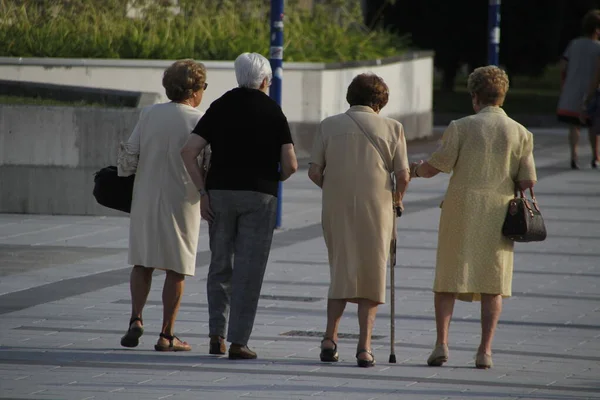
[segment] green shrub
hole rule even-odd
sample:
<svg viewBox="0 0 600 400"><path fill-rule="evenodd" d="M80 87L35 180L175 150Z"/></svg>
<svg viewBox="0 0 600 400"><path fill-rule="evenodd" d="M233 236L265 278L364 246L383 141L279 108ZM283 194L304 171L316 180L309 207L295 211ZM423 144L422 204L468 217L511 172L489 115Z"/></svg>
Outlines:
<svg viewBox="0 0 600 400"><path fill-rule="evenodd" d="M231 60L244 51L255 51L267 55L269 47L269 2L265 0L179 0L180 14L172 14L161 2L149 3L138 0L137 5L147 5L142 18L126 18L125 0L82 0L76 1L38 0L0 1L0 56L29 57L100 58L171 59L192 58L200 60ZM299 7L290 0L286 4L284 57L286 61L311 61L330 62L372 59L396 55L403 52L407 46L407 39L381 30L369 31L364 27L359 6L353 7L316 5L311 12Z"/></svg>

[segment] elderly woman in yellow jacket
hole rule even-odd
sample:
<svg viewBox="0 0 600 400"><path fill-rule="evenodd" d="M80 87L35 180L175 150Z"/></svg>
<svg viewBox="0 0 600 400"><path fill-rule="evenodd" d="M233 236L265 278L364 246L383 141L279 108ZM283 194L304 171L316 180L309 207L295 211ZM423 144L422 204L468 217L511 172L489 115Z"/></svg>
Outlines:
<svg viewBox="0 0 600 400"><path fill-rule="evenodd" d="M527 129L507 116L501 107L508 89L509 81L505 72L495 66L479 67L468 78L468 89L471 94L473 108L476 114L452 122L443 135L441 148L427 161L411 164L411 178L429 178L443 172L452 174L441 212L435 280L433 289L437 332L436 346L427 362L431 366L440 366L448 360L448 335L455 299L467 301L481 301L481 319L482 330L481 341L476 357L476 368L491 368L492 341L502 308L502 298L511 296L513 264L513 242L502 236L502 226L509 201L514 195L515 187L525 189L533 187L536 180L536 174L533 156L533 136Z"/></svg>

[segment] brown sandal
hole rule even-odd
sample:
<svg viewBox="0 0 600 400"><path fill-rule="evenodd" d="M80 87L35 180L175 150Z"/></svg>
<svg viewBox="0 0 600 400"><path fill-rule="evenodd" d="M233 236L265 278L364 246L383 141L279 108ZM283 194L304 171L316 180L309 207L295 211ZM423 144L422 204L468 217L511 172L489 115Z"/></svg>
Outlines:
<svg viewBox="0 0 600 400"><path fill-rule="evenodd" d="M160 337L165 339L169 341L169 345L167 346L159 344L156 344L154 347L156 351L176 352L179 351L191 351L191 346L185 342L181 341L179 338L174 335L168 335L161 332ZM179 346L173 343L176 338L181 344Z"/></svg>

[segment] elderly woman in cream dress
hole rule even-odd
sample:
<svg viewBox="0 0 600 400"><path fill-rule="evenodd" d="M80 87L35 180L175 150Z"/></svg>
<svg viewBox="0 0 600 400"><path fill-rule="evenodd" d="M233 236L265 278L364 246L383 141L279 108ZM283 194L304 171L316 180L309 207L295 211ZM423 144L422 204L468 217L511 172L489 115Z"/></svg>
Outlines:
<svg viewBox="0 0 600 400"><path fill-rule="evenodd" d="M371 351L371 335L378 305L385 302L386 266L392 238L395 233L394 194L400 205L409 180L408 162L403 126L398 121L377 115L387 103L389 95L388 87L380 77L372 74L361 74L354 78L348 89L346 98L351 107L347 112L330 117L321 122L313 147L309 172L310 179L323 190L322 226L329 257L331 281L328 296L326 333L321 345L321 362L338 361L337 343L339 323L347 302L357 303L360 332L356 356L358 365L362 367L374 366L374 357ZM394 193L391 174L395 176L396 188Z"/></svg>
<svg viewBox="0 0 600 400"><path fill-rule="evenodd" d="M444 133L441 147L428 161L411 164L411 178L429 178L443 172L452 174L441 212L434 289L434 299L437 334L436 346L426 363L431 366L440 366L448 360L448 331L456 298L466 301L481 301L481 341L476 357L476 367L484 369L492 367L492 341L502 308L502 298L511 296L513 265L513 242L502 235L502 227L509 201L514 195L515 188L525 189L532 188L536 180L536 174L533 156L533 135L524 127L507 116L501 108L509 85L508 76L496 66L479 67L468 77L468 88L476 114L452 122Z"/></svg>
<svg viewBox="0 0 600 400"><path fill-rule="evenodd" d="M163 322L159 339L154 349L158 351L187 351L191 349L190 345L176 337L173 332L175 321L184 287L185 276L194 276L200 221L200 195L193 184L180 156L180 151L202 114L196 107L200 105L206 85L206 70L203 64L190 60L182 60L176 62L165 71L162 83L171 102L152 106L142 111L138 122L119 159L119 175L125 176L136 172L131 211L129 250L129 263L133 265L130 280L132 311L127 333L120 339L123 347L136 347L143 332L142 312L149 293L154 269L166 270L166 277L162 293L163 307Z"/></svg>

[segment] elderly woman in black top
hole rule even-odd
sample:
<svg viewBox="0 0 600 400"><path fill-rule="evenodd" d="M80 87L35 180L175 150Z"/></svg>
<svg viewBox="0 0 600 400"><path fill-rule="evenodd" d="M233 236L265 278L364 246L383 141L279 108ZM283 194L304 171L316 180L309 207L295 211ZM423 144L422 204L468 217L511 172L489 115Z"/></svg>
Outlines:
<svg viewBox="0 0 600 400"><path fill-rule="evenodd" d="M232 343L229 349L229 359L255 359L257 354L246 347L252 330L276 220L278 182L286 180L297 170L297 161L287 120L278 104L267 96L272 74L268 60L257 53L243 53L235 61L235 72L239 86L213 102L194 130L182 152L185 165L201 196L201 216L209 222L211 258L207 284L209 311L210 354L225 354L224 342L229 308L230 312L227 340ZM196 159L209 143L212 151L210 170L205 179Z"/></svg>

